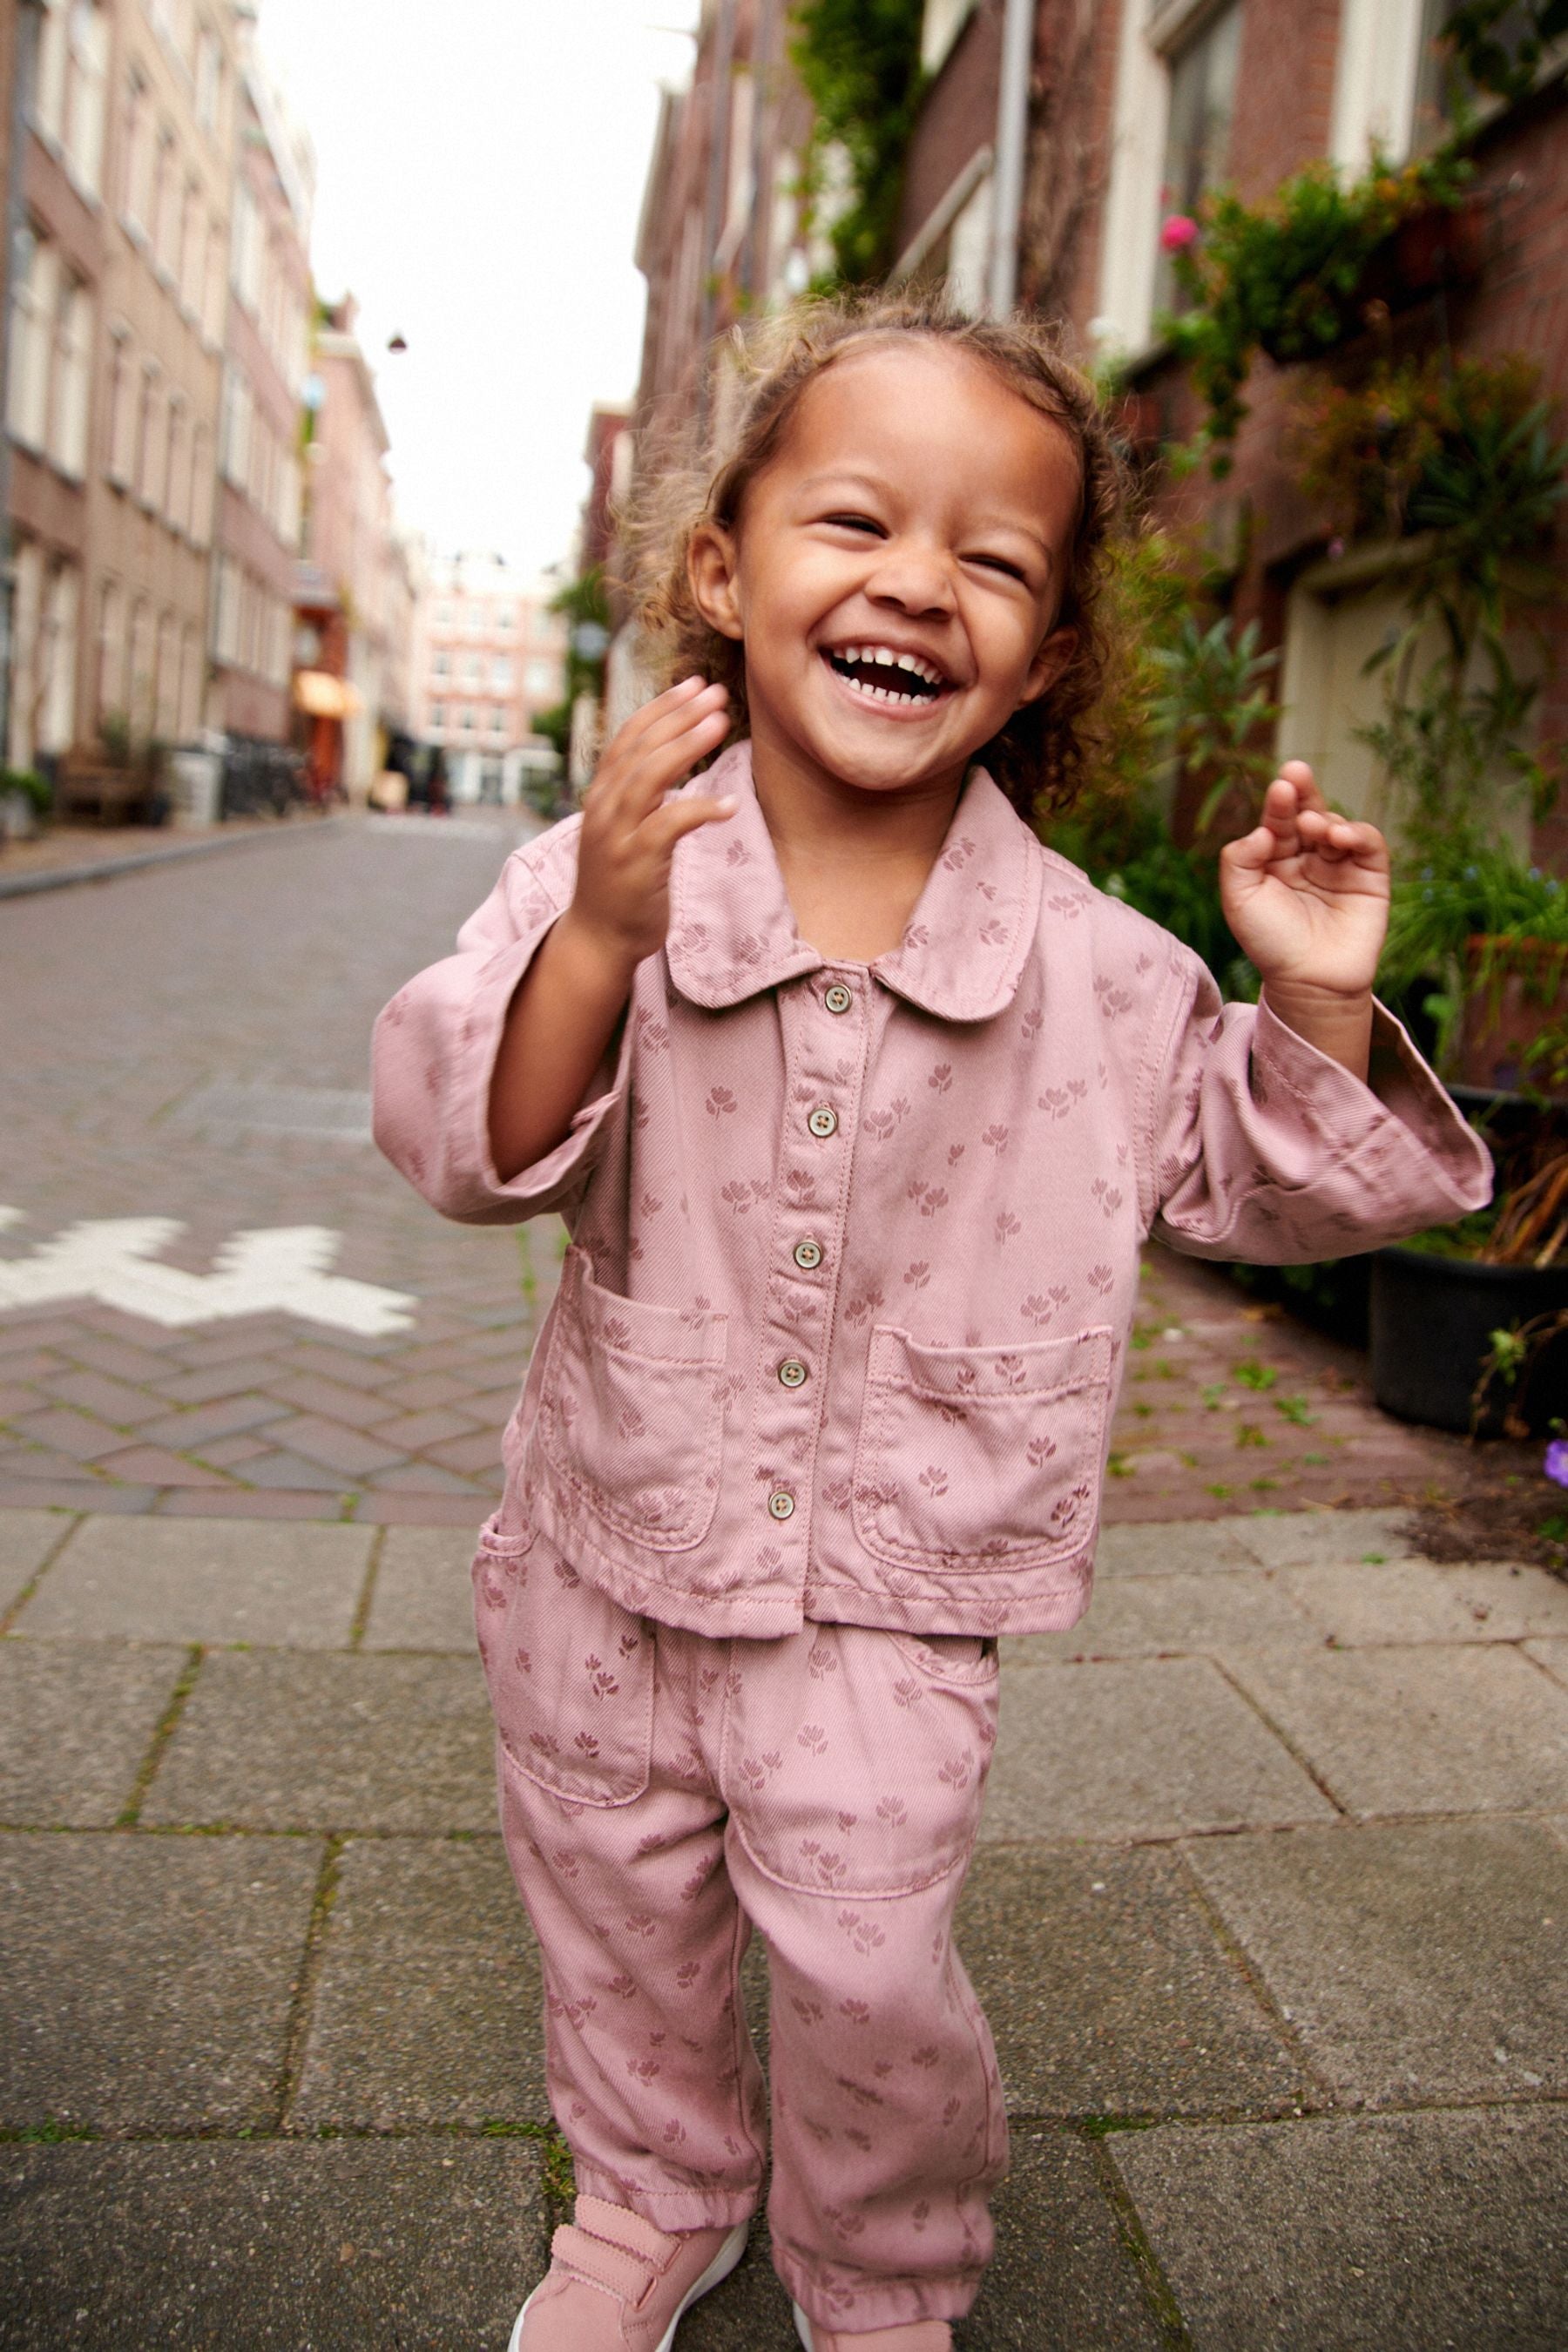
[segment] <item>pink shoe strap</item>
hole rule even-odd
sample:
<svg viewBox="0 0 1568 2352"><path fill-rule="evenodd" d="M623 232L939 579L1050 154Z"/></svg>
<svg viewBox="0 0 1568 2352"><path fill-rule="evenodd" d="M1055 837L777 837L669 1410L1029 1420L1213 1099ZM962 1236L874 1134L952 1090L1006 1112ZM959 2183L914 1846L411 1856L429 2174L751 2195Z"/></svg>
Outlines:
<svg viewBox="0 0 1568 2352"><path fill-rule="evenodd" d="M579 2282L606 2290L634 2307L644 2298L656 2274L647 2263L623 2249L608 2243L573 2225L562 2225L555 2230L552 2242L552 2263Z"/></svg>
<svg viewBox="0 0 1568 2352"><path fill-rule="evenodd" d="M630 2209L616 2206L587 2193L576 2197L574 2219L578 2229L641 2258L658 2268L664 2267L680 2242Z"/></svg>

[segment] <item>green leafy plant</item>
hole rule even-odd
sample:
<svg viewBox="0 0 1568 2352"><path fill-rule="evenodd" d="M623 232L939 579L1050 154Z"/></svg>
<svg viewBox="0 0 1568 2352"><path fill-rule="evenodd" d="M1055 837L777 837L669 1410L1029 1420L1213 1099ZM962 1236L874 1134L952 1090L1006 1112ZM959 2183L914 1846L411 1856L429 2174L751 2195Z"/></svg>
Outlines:
<svg viewBox="0 0 1568 2352"><path fill-rule="evenodd" d="M1329 162L1315 163L1283 184L1265 205L1252 208L1226 190L1213 194L1200 207L1197 236L1173 250L1173 268L1185 307L1161 322L1178 352L1188 360L1209 412L1206 431L1215 474L1229 471L1229 447L1246 413L1242 392L1258 350L1282 363L1321 357L1363 327L1365 304L1362 287L1369 263L1405 222L1435 208L1458 205L1472 172L1467 161L1446 147L1396 169L1379 156L1362 178L1345 185Z"/></svg>
<svg viewBox="0 0 1568 2352"><path fill-rule="evenodd" d="M1510 549L1551 523L1552 466L1536 436L1548 425L1538 365L1517 352L1492 362L1441 351L1415 358L1383 359L1354 383L1319 373L1295 401L1288 445L1305 492L1331 515L1346 539L1395 537L1435 525L1434 517L1451 509L1456 487L1480 488L1490 507L1501 503Z"/></svg>
<svg viewBox="0 0 1568 2352"><path fill-rule="evenodd" d="M1258 650L1258 625L1251 621L1237 634L1228 614L1207 624L1188 609L1179 617L1173 644L1152 646L1148 655L1163 683L1151 712L1153 727L1184 773L1210 781L1194 822L1198 836L1205 835L1227 796L1239 786L1255 785L1273 772L1272 754L1256 747L1261 733L1277 724L1281 708L1266 694L1261 681L1278 666L1278 653Z"/></svg>
<svg viewBox="0 0 1568 2352"><path fill-rule="evenodd" d="M801 0L792 12L791 60L815 111L804 176L809 203L821 202L827 152L840 150L849 175L846 199L826 229L835 261L827 284L859 285L877 281L891 264L904 161L924 84L920 59L923 0Z"/></svg>
<svg viewBox="0 0 1568 2352"><path fill-rule="evenodd" d="M17 795L27 803L35 819L41 821L48 815L53 804L53 793L48 780L33 770L6 769L0 772L0 798L12 794Z"/></svg>
<svg viewBox="0 0 1568 2352"><path fill-rule="evenodd" d="M1549 46L1568 35L1568 0L1465 0L1465 4L1452 8L1442 22L1439 36L1464 83L1508 100L1519 100L1531 92Z"/></svg>

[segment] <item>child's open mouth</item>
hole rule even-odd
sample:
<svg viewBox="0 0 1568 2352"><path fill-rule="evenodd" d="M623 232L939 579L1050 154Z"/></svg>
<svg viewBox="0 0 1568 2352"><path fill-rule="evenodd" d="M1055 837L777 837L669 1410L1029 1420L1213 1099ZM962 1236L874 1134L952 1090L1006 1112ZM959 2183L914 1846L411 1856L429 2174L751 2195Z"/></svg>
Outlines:
<svg viewBox="0 0 1568 2352"><path fill-rule="evenodd" d="M951 683L936 665L925 657L884 647L823 648L822 658L834 674L869 700L908 709L938 701L952 690Z"/></svg>

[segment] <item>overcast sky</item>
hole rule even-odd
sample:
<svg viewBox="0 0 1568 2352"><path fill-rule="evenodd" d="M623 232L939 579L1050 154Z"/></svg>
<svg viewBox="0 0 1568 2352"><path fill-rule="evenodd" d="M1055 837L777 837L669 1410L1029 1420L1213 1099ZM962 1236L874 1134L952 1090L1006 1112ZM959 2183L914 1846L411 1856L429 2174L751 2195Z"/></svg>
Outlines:
<svg viewBox="0 0 1568 2352"><path fill-rule="evenodd" d="M446 552L486 548L534 571L566 553L588 479L582 455L591 404L632 395L639 360L644 281L632 262L636 226L656 121L658 81L686 79L700 0L260 0L259 44L315 144L319 181L311 256L318 288L328 299L352 289L388 430L399 517ZM385 348L395 331L409 345L400 355Z"/></svg>

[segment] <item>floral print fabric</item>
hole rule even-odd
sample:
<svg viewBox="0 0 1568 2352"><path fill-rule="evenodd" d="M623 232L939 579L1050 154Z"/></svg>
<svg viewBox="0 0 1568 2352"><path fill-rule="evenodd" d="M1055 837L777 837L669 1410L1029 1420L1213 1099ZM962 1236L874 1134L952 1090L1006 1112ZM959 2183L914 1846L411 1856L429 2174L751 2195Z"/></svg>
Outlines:
<svg viewBox="0 0 1568 2352"><path fill-rule="evenodd" d="M483 1223L560 1211L574 1243L506 1448L523 1507L564 1558L628 1612L717 1635L789 1636L809 1621L973 1634L1066 1628L1086 1606L1110 1422L1146 1236L1202 1255L1286 1263L1371 1247L1483 1202L1490 1163L1395 1022L1379 1011L1369 1087L1258 1006L1224 1005L1197 958L1036 841L987 776L974 772L900 947L868 965L829 962L797 936L742 743L703 781L741 805L679 846L667 949L639 964L620 1041L563 1144L505 1184L488 1151L488 1094L497 1045L518 981L573 890L579 821L571 818L514 856L450 957L416 977L384 1011L375 1034L375 1121L383 1149L443 1213Z"/></svg>
<svg viewBox="0 0 1568 2352"><path fill-rule="evenodd" d="M475 1560L476 1622L499 1728L502 1832L545 1958L547 2064L552 2108L574 2153L578 2189L637 2210L666 2231L733 2224L759 2202L768 2135L762 2079L740 2006L738 1969L752 1924L769 1946L773 2174L769 2207L776 2269L818 2324L867 2329L966 2311L993 2242L986 2201L1006 2161L1005 2106L991 2040L952 1940L953 1909L973 1841L996 1727L996 1644L816 1624L779 1640L712 1640L629 1614L574 1570L509 1499Z"/></svg>

